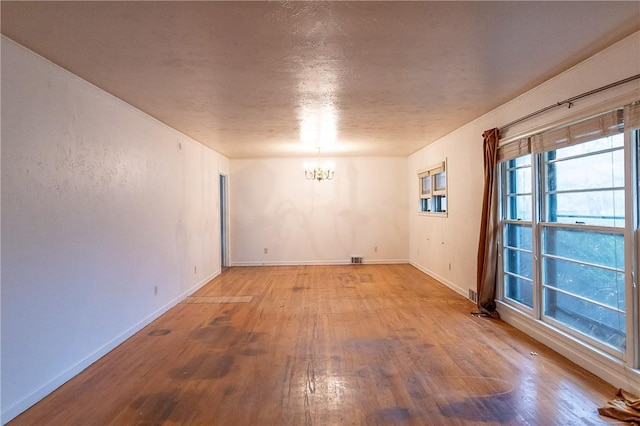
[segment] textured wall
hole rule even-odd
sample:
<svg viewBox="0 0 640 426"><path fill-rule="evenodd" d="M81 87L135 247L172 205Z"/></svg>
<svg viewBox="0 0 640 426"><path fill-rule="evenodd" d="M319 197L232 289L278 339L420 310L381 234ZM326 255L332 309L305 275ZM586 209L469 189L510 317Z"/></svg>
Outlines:
<svg viewBox="0 0 640 426"><path fill-rule="evenodd" d="M234 264L304 264L349 262L352 255L364 256L365 262L406 262L408 258L407 187L406 173L407 159L398 157L332 158L336 171L334 180L318 182L305 179L303 171L304 159L261 159L231 160L232 223L232 259Z"/></svg>
<svg viewBox="0 0 640 426"><path fill-rule="evenodd" d="M218 192L218 171L228 169L228 160L4 38L2 42L2 396L3 421L7 421L58 386L220 271Z"/></svg>

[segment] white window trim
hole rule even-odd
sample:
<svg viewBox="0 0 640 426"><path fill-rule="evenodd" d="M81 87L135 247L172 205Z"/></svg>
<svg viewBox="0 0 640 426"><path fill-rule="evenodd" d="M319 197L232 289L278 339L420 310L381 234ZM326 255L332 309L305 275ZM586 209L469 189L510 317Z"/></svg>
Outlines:
<svg viewBox="0 0 640 426"><path fill-rule="evenodd" d="M423 199L433 199L434 196L443 196L447 201L447 207L446 211L423 211L419 209L417 213L421 216L425 216L448 217L449 204L448 195L448 183L447 160L445 157L445 160L424 168L417 171L418 181L418 200L420 204ZM435 180L433 177L441 172L445 172L445 190L435 190ZM430 191L428 194L422 192L422 179L426 177L430 177Z"/></svg>

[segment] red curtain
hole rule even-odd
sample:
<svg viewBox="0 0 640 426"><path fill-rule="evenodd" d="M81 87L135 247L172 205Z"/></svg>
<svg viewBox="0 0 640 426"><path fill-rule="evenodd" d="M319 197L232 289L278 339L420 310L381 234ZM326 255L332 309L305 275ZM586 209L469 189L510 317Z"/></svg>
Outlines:
<svg viewBox="0 0 640 426"><path fill-rule="evenodd" d="M484 143L484 190L477 265L477 305L480 313L492 315L495 311L496 280L498 253L499 224L498 215L497 180L497 154L499 138L498 128L494 128L483 133Z"/></svg>

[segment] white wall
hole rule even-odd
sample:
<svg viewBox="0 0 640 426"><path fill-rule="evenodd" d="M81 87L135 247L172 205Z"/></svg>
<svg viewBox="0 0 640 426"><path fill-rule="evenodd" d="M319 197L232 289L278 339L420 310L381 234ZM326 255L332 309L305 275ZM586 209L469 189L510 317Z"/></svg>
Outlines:
<svg viewBox="0 0 640 426"><path fill-rule="evenodd" d="M403 157L330 158L336 166L335 179L328 181L311 181L304 178L303 164L307 159L290 158L284 159L245 159L231 160L231 209L233 213L231 220L231 257L234 265L348 263L352 255L363 256L365 262L408 262L408 206L406 173L407 159Z"/></svg>
<svg viewBox="0 0 640 426"><path fill-rule="evenodd" d="M2 241L1 346L2 422L8 421L74 375L220 272L218 172L230 168L227 159L19 46L2 37Z"/></svg>
<svg viewBox="0 0 640 426"><path fill-rule="evenodd" d="M476 289L476 264L483 189L483 146L482 134L485 130L502 126L532 112L580 94L640 73L640 31L610 47L573 68L479 118L410 156L408 173L410 205L416 208L409 215L410 245L410 260L413 265L434 276L464 296L468 296L468 289ZM578 101L570 109L562 107L521 124L509 130L506 137L514 137L532 132L562 121L566 122L579 117L587 116L608 106L624 105L634 99L640 99L640 83L637 81ZM448 218L444 219L417 214L418 170L442 160L445 156L448 160ZM597 363L608 364L608 370L585 358L583 348L556 340L541 324L525 324L521 318L511 320L505 311L503 318L517 325L568 357L615 384L631 388L638 384L630 384L624 374L617 376L610 371L617 368L624 373L624 368L601 359ZM450 261L453 268L447 269Z"/></svg>
<svg viewBox="0 0 640 426"><path fill-rule="evenodd" d="M468 296L468 290L476 288L476 264L483 189L483 161L482 134L485 130L502 126L529 113L568 98L631 76L640 73L640 33L636 33L568 71L481 117L409 156L408 179L408 192L412 211L410 215L410 260L415 266L436 277L463 295ZM448 163L448 219L417 214L418 179L416 171L443 160L446 156ZM515 136L544 127L550 123L585 114L599 105L611 103L615 104L617 99L630 99L628 95L640 95L637 82L576 102L572 109L560 108L511 129L507 136Z"/></svg>

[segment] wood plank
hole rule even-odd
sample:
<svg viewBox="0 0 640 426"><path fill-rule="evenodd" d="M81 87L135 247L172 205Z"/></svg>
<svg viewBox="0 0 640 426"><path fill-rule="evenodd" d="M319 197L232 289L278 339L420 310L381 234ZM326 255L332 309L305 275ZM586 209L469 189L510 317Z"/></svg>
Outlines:
<svg viewBox="0 0 640 426"><path fill-rule="evenodd" d="M307 424L532 424L608 424L595 410L615 393L613 387L501 321L470 316L474 304L409 265L348 265L340 266L299 266L231 268L10 423L14 425L75 425L84 424L142 425L159 424L204 425Z"/></svg>

